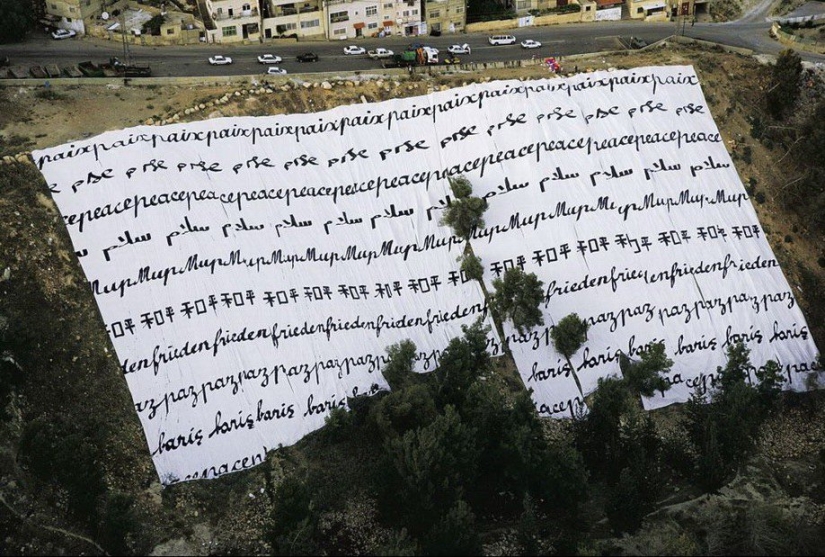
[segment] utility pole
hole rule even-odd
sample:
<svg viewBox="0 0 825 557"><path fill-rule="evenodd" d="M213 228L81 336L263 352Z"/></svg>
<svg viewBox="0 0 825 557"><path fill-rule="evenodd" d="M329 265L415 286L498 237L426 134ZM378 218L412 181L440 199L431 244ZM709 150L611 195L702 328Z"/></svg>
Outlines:
<svg viewBox="0 0 825 557"><path fill-rule="evenodd" d="M130 66L132 64L130 51L127 39L126 32L126 28L125 11L121 13L121 30L123 49L123 61L126 66Z"/></svg>

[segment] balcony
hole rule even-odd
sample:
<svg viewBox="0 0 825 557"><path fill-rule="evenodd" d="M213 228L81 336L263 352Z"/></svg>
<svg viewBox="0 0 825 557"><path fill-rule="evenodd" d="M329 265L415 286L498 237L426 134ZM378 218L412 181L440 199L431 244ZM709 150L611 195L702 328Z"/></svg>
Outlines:
<svg viewBox="0 0 825 557"><path fill-rule="evenodd" d="M213 13L213 19L217 21L235 20L247 18L259 18L259 11L257 7L249 10L240 10L230 15L229 13Z"/></svg>
<svg viewBox="0 0 825 557"><path fill-rule="evenodd" d="M284 8L278 9L277 6L273 13L273 17L278 17L296 15L299 13L309 13L319 11L321 9L317 6L303 6L299 9L291 8Z"/></svg>

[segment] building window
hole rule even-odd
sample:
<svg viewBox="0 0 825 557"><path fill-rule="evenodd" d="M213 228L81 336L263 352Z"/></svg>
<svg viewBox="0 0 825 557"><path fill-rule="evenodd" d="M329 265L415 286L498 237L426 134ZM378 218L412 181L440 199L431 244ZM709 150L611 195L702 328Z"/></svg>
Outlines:
<svg viewBox="0 0 825 557"><path fill-rule="evenodd" d="M166 34L168 35L170 35L174 34L174 28L169 28L166 30Z"/></svg>
<svg viewBox="0 0 825 557"><path fill-rule="evenodd" d="M403 12L403 16L408 17L410 14L409 10L404 10Z"/></svg>
<svg viewBox="0 0 825 557"><path fill-rule="evenodd" d="M429 17L434 18L439 18L440 16L440 11L438 10L434 10L430 12Z"/></svg>
<svg viewBox="0 0 825 557"><path fill-rule="evenodd" d="M393 4L391 3L385 3L383 6L385 10L388 10L393 8Z"/></svg>
<svg viewBox="0 0 825 557"><path fill-rule="evenodd" d="M411 11L411 15L416 16L414 15L418 15L419 11L416 9Z"/></svg>
<svg viewBox="0 0 825 557"><path fill-rule="evenodd" d="M369 6L367 7L366 8L365 15L368 16L373 16L377 15L377 6Z"/></svg>
<svg viewBox="0 0 825 557"><path fill-rule="evenodd" d="M280 24L276 25L276 32L279 34L284 34L288 31L292 31L297 28L297 24L293 22L293 23Z"/></svg>
<svg viewBox="0 0 825 557"><path fill-rule="evenodd" d="M320 25L320 20L316 19L315 20L307 21L302 21L301 23L301 27L302 29L306 29L310 28L317 27Z"/></svg>
<svg viewBox="0 0 825 557"><path fill-rule="evenodd" d="M349 20L348 11L344 11L340 12L336 12L330 13L330 22L333 23L343 22Z"/></svg>
<svg viewBox="0 0 825 557"><path fill-rule="evenodd" d="M531 0L520 0L516 2L516 9L519 10L525 10L529 9L531 4Z"/></svg>
<svg viewBox="0 0 825 557"><path fill-rule="evenodd" d="M236 36L237 34L237 27L235 26L230 26L228 27L223 27L222 30L222 36L225 37Z"/></svg>
<svg viewBox="0 0 825 557"><path fill-rule="evenodd" d="M333 32L334 35L342 35L346 34L346 28L341 28L339 29L335 29Z"/></svg>
<svg viewBox="0 0 825 557"><path fill-rule="evenodd" d="M375 29L378 27L378 23L376 22L371 22L367 24L367 28L370 29Z"/></svg>
<svg viewBox="0 0 825 557"><path fill-rule="evenodd" d="M637 14L640 14L644 12L644 7L641 7L637 8Z"/></svg>
<svg viewBox="0 0 825 557"><path fill-rule="evenodd" d="M464 7L462 6L456 8L456 13L463 13L464 11Z"/></svg>

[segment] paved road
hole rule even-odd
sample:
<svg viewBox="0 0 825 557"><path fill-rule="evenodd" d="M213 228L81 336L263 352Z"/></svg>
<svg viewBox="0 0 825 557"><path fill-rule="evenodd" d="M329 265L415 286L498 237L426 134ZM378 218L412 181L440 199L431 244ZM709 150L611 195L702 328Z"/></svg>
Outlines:
<svg viewBox="0 0 825 557"><path fill-rule="evenodd" d="M539 27L508 31L521 40L529 38L541 41L542 47L536 50L524 50L518 44L509 46L489 46L486 33L422 38L425 42L443 50L454 42L469 43L473 54L459 57L466 62L488 62L552 56L566 56L624 48L620 40L635 36L651 43L672 35L680 35L738 47L748 48L761 53L775 55L785 47L768 37L770 22L766 16L771 0L763 0L755 9L738 21L721 24L684 22L646 23L633 21L603 22L588 24ZM377 70L381 64L364 56L345 56L342 51L347 42L303 41L276 45L251 45L241 46L197 45L181 47L156 47L130 46L133 61L151 64L154 76L209 76L263 74L266 68L256 62L258 54L270 53L282 56L286 61L281 65L291 73ZM112 56L123 57L123 46L120 42L86 38L55 41L45 34L35 34L20 44L0 46L0 57L8 55L14 65L26 66L52 64L71 66L85 60L103 62ZM361 39L354 43L369 49L382 46L400 53L414 38L388 37L380 39ZM210 66L206 60L215 53L231 56L235 62L228 66ZM295 61L295 55L307 51L316 52L320 58L319 62L302 64ZM799 51L804 60L825 63L825 56Z"/></svg>

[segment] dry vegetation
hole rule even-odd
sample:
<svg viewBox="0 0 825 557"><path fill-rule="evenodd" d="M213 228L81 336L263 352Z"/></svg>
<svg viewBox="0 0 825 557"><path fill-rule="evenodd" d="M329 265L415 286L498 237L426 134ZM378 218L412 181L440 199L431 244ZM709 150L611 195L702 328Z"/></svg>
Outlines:
<svg viewBox="0 0 825 557"><path fill-rule="evenodd" d="M264 535L273 484L303 456L300 449L274 452L262 467L209 482L181 484L161 490L124 381L58 213L32 165L10 164L1 173L11 171L28 177L23 185L0 178L0 333L12 335L27 347L25 362L20 362L27 380L20 381L9 408L11 419L0 421L0 553L98 553L93 543L47 527L64 529L100 542L108 535L105 527L78 519L77 509L93 504L99 516L109 517L113 531L129 531L122 548L134 553L261 553L267 551ZM220 116L261 115L318 111L345 104L424 94L435 88L451 88L479 80L548 77L546 70L539 67L504 69L485 73L456 73L439 77L365 78L355 82L332 78L330 90L317 85L305 87L298 76L272 84L272 92L250 94L251 85L233 89L215 86L52 86L51 89L5 85L0 89L0 156L51 146L111 130L157 121L182 121ZM825 346L821 287L817 293L807 286L825 284L825 243L779 202L789 174L784 167L785 151L768 149L750 137L751 117L760 111L760 97L768 78L768 69L751 58L719 50L670 45L651 51L574 61L580 71L645 65L694 65L708 102L773 248L804 309L819 346ZM789 424L790 415L779 416L766 429L762 456L753 463L757 479L741 481L743 493L759 492L761 503L773 497L798 498L811 493L822 471L817 468L817 454L825 447L825 421L819 404L799 408ZM681 521L693 511L676 491L653 518L655 525L633 538L606 543L612 551L631 553L689 552L694 541L671 522ZM54 466L66 466L92 447L89 465L100 471L99 476L67 477L59 468L47 469L58 481L44 482L35 463L20 457L20 446L48 452L51 431L63 439L77 435L69 455L53 454ZM351 527L369 530L371 509L353 500ZM106 499L95 503L84 502L78 486L107 485ZM489 551L506 551L506 531L490 534ZM118 496L135 504L129 513L117 513ZM803 93L806 102L822 91L820 84ZM129 520L130 528L117 530L116 519ZM714 513L740 495L716 503ZM662 411L662 424L677 410Z"/></svg>

